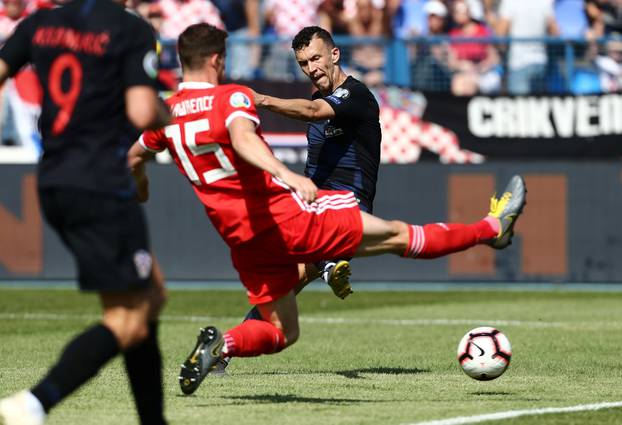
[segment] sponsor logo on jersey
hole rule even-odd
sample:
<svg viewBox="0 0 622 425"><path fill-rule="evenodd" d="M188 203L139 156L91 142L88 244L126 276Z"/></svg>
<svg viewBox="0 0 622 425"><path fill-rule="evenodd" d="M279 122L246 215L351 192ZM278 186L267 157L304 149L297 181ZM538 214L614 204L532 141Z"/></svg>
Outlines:
<svg viewBox="0 0 622 425"><path fill-rule="evenodd" d="M348 89L343 88L339 87L341 88L337 88L332 94L332 96L343 99L347 99L349 97L350 93Z"/></svg>
<svg viewBox="0 0 622 425"><path fill-rule="evenodd" d="M343 102L340 99L332 95L330 95L325 98L326 99L331 101L337 105L339 105Z"/></svg>
<svg viewBox="0 0 622 425"><path fill-rule="evenodd" d="M145 55L143 59L143 67L147 75L151 78L156 79L158 72L158 58L157 53L153 50L149 50Z"/></svg>
<svg viewBox="0 0 622 425"><path fill-rule="evenodd" d="M230 105L236 108L242 108L240 107L249 108L251 107L251 102L248 96L242 92L236 92L231 95L229 102L230 100Z"/></svg>
<svg viewBox="0 0 622 425"><path fill-rule="evenodd" d="M142 250L135 251L134 258L133 258L137 273L140 279L145 279L149 277L151 273L153 261L151 256L148 251Z"/></svg>
<svg viewBox="0 0 622 425"><path fill-rule="evenodd" d="M327 138L340 136L344 134L344 133L343 129L327 125L324 130L324 134Z"/></svg>

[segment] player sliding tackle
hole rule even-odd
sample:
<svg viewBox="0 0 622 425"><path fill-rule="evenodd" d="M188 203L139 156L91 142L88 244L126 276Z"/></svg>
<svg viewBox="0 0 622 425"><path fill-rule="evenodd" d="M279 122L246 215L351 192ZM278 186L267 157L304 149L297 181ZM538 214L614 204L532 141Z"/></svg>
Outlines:
<svg viewBox="0 0 622 425"><path fill-rule="evenodd" d="M142 164L155 152L168 149L182 173L190 180L211 221L230 248L233 263L248 294L250 303L257 307L262 319L250 319L223 333L213 327L202 328L195 346L182 366L180 377L181 390L187 394L193 393L222 356L245 357L276 353L293 344L299 337L298 312L294 290L303 274L304 264L317 262L323 259L392 254L408 258L435 258L485 243L500 250L511 243L514 225L525 204L525 186L522 177L514 176L500 199L493 198L488 216L473 224L429 224L421 226L398 221L388 221L361 211L353 192L318 190L311 180L293 172L275 158L262 137L251 90L241 85L217 85L223 79L226 33L208 24L197 24L187 28L179 38L178 49L183 71L183 81L178 92L166 101L173 114L172 124L159 131L147 131L130 150L129 159L140 185L142 199L147 199L147 181ZM176 105L208 97L210 108L181 108Z"/></svg>

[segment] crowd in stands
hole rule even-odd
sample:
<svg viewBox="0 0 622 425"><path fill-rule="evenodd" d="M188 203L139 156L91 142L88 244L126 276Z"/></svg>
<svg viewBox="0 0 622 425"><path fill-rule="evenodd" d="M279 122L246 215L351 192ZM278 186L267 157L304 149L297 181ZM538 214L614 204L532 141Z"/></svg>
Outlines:
<svg viewBox="0 0 622 425"><path fill-rule="evenodd" d="M406 67L411 87L415 90L452 92L457 95L490 94L517 94L570 91L576 93L622 91L622 0L127 0L126 7L133 10L151 23L160 40L163 88L174 90L178 74L174 40L189 24L207 22L229 31L231 41L227 59L228 77L233 80L265 79L289 81L303 78L289 46L289 39L306 25L320 25L338 36L358 37L341 45L344 69L373 87L387 83L386 76L389 40L404 40L402 60ZM19 21L37 8L54 7L50 0L2 0L0 4L0 42L9 36ZM11 108L1 107L0 122L6 122ZM8 140L11 129L4 125L2 140Z"/></svg>

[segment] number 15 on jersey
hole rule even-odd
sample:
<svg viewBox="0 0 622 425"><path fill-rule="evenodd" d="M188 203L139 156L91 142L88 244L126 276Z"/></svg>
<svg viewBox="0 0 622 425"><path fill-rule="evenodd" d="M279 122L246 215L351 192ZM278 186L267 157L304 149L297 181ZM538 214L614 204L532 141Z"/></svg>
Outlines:
<svg viewBox="0 0 622 425"><path fill-rule="evenodd" d="M172 140L175 151L179 158L185 172L188 177L195 185L199 186L203 184L200 178L184 148L186 146L193 156L197 156L210 154L214 154L220 166L202 173L204 183L209 184L219 180L236 174L236 171L220 145L216 143L203 144L199 145L196 141L197 134L210 131L210 124L208 119L200 119L183 123L183 138L180 124L175 124L165 127L165 133L166 137Z"/></svg>

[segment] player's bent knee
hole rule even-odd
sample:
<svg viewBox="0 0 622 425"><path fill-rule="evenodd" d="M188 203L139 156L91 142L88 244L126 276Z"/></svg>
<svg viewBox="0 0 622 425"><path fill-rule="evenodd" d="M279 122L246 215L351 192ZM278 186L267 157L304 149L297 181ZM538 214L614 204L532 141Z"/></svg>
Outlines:
<svg viewBox="0 0 622 425"><path fill-rule="evenodd" d="M122 351L138 344L147 338L149 331L146 319L139 315L121 311L107 314L104 315L103 324L109 328L116 338L120 348Z"/></svg>
<svg viewBox="0 0 622 425"><path fill-rule="evenodd" d="M293 329L284 330L285 342L285 347L288 347L292 345L299 339L300 333L300 327L295 327L297 328Z"/></svg>

